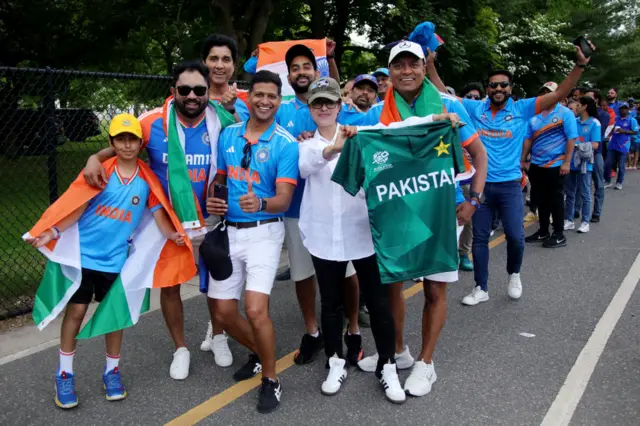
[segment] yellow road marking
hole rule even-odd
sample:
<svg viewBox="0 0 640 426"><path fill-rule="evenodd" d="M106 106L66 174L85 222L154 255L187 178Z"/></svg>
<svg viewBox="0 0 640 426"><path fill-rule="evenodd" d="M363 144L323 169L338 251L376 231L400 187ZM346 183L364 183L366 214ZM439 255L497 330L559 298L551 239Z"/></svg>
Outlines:
<svg viewBox="0 0 640 426"><path fill-rule="evenodd" d="M164 426L177 426L194 425L223 408L260 385L261 381L261 376L257 376L253 378L236 384L219 393L169 422ZM276 373L279 374L294 365L294 356L297 350L284 356L276 362ZM422 281L404 290L403 295L405 299L412 297L422 291L423 287ZM501 235L489 242L489 248L492 249L505 241L505 236ZM526 228L537 222L528 222L523 226Z"/></svg>

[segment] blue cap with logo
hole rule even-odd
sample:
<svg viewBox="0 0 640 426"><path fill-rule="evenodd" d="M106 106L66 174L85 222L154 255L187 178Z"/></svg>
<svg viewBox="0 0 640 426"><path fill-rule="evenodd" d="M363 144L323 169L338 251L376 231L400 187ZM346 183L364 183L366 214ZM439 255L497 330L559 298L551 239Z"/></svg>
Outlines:
<svg viewBox="0 0 640 426"><path fill-rule="evenodd" d="M388 78L389 74L388 68L377 68L372 74L372 76L376 77L382 75L387 76Z"/></svg>
<svg viewBox="0 0 640 426"><path fill-rule="evenodd" d="M363 84L370 84L376 91L378 90L378 86L376 78L374 76L367 74L364 74L360 75L355 78L353 86L357 86L362 83Z"/></svg>

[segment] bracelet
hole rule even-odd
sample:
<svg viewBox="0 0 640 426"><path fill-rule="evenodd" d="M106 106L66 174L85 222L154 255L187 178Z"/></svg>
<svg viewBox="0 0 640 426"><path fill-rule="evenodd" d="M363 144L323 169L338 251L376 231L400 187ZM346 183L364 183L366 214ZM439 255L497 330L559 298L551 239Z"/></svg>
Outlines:
<svg viewBox="0 0 640 426"><path fill-rule="evenodd" d="M258 211L262 211L263 209L263 200L262 198L258 198L259 202L259 207Z"/></svg>
<svg viewBox="0 0 640 426"><path fill-rule="evenodd" d="M326 58L329 59L335 59L335 55L327 55Z"/></svg>
<svg viewBox="0 0 640 426"><path fill-rule="evenodd" d="M58 228L54 226L50 229L54 231L54 235L52 239L54 240L58 240L60 237L60 232Z"/></svg>
<svg viewBox="0 0 640 426"><path fill-rule="evenodd" d="M480 207L480 204L478 203L479 202L473 199L471 199L470 198L469 203L477 209Z"/></svg>
<svg viewBox="0 0 640 426"><path fill-rule="evenodd" d="M585 66L588 64L582 64L576 63L576 66L583 69L587 67Z"/></svg>

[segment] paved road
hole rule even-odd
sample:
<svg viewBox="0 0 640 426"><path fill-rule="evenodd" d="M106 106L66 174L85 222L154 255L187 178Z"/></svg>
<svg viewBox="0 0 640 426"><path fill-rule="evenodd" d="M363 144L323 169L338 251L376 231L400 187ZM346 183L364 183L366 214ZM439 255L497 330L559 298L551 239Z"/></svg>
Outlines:
<svg viewBox="0 0 640 426"><path fill-rule="evenodd" d="M235 385L231 373L246 360L246 351L232 343L235 365L227 370L215 367L212 354L200 352L198 347L205 329L206 311L204 299L198 296L185 302L187 339L192 351L191 375L185 382L175 382L167 376L172 349L160 312L145 315L137 326L125 333L122 370L130 397L118 404L105 401L100 378L104 360L104 347L101 338L79 343L75 365L80 406L69 413L53 407L53 377L57 364L57 348L51 348L0 366L0 384L3 390L0 402L0 424L42 425L95 424L164 424L175 419L174 424L188 424L202 417L202 424L220 425L273 424L325 425L335 423L463 425L540 425L577 359L640 252L638 211L640 195L640 172L628 173L624 192L608 190L603 221L585 235L568 233L569 247L550 251L537 246L527 246L522 274L524 293L521 301L511 302L506 295L505 244L500 244L491 251L490 301L475 308L464 307L458 302L472 287L472 275L465 272L460 282L450 286L448 321L434 356L438 379L431 394L398 407L386 402L373 376L352 369L340 395L326 398L320 394L320 385L326 373L322 361L303 367L291 365L290 353L296 349L303 329L291 282L277 282L273 292L272 313L277 330L277 351L284 390L282 406L272 415L262 416L255 412L256 392L249 384ZM637 425L640 414L640 290L635 290L608 342L572 418L571 425ZM414 354L418 350L422 294L406 282L409 294L405 336ZM374 348L370 333L365 331L365 352ZM536 337L524 337L519 333L530 333Z"/></svg>

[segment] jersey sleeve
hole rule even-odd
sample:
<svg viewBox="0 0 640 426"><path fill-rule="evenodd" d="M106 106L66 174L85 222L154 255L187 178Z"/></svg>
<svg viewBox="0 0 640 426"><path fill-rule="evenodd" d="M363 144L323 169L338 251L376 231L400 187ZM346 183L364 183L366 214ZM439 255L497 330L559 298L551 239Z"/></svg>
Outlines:
<svg viewBox="0 0 640 426"><path fill-rule="evenodd" d="M531 120L527 120L526 126L525 139L532 139L534 134L531 122Z"/></svg>
<svg viewBox="0 0 640 426"><path fill-rule="evenodd" d="M288 183L297 186L298 172L299 148L297 142L286 142L282 149L278 161L277 170L276 183Z"/></svg>
<svg viewBox="0 0 640 426"><path fill-rule="evenodd" d="M590 134L590 138L589 142L601 142L602 134L601 129L601 125L598 120L593 120L593 123L591 127Z"/></svg>
<svg viewBox="0 0 640 426"><path fill-rule="evenodd" d="M459 129L459 134L462 147L466 147L479 137L475 127L467 111L464 106L460 102L456 101L447 102L447 112L451 113L455 113L459 116L461 121L466 124Z"/></svg>
<svg viewBox="0 0 640 426"><path fill-rule="evenodd" d="M470 115L474 114L479 105L484 103L484 101L465 98L460 98L461 103L462 105L468 113Z"/></svg>
<svg viewBox="0 0 640 426"><path fill-rule="evenodd" d="M143 136L143 147L147 146L149 142L151 133L151 129L154 122L162 117L162 108L157 108L140 115L138 119L141 125Z"/></svg>
<svg viewBox="0 0 640 426"><path fill-rule="evenodd" d="M247 105L242 99L238 98L236 101L235 105L236 113L242 122L243 121L247 121L250 117L250 112Z"/></svg>
<svg viewBox="0 0 640 426"><path fill-rule="evenodd" d="M348 106L344 105L337 118L337 123L344 125L361 125L365 118L366 118L366 114L362 112L356 110L353 106L349 105Z"/></svg>
<svg viewBox="0 0 640 426"><path fill-rule="evenodd" d="M160 201L153 192L150 192L147 202L147 206L150 210L152 214L153 213L161 208L162 208L162 203L161 205Z"/></svg>
<svg viewBox="0 0 640 426"><path fill-rule="evenodd" d="M216 168L218 174L226 175L227 171L226 160L224 155L225 153L225 145L226 137L229 131L230 130L223 130L220 135L218 143L217 151L217 161Z"/></svg>
<svg viewBox="0 0 640 426"><path fill-rule="evenodd" d="M636 118L631 117L631 130L637 132L639 129L638 122L636 119Z"/></svg>
<svg viewBox="0 0 640 426"><path fill-rule="evenodd" d="M331 179L335 182L343 187L350 195L355 196L363 185L364 181L364 167L362 163L360 146L358 142L359 134L354 137L346 140Z"/></svg>
<svg viewBox="0 0 640 426"><path fill-rule="evenodd" d="M540 107L540 101L541 97L534 98L529 98L518 100L514 104L518 111L527 119L531 118L540 113L541 112Z"/></svg>
<svg viewBox="0 0 640 426"><path fill-rule="evenodd" d="M567 140L576 139L579 137L577 126L577 121L570 110L566 109L565 111L564 109L563 126L564 132Z"/></svg>

